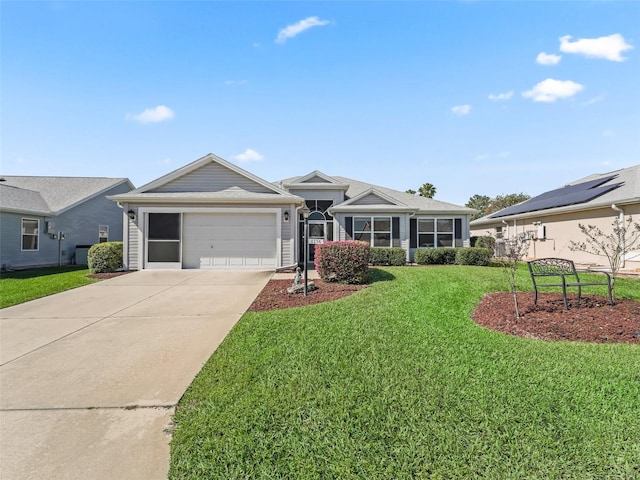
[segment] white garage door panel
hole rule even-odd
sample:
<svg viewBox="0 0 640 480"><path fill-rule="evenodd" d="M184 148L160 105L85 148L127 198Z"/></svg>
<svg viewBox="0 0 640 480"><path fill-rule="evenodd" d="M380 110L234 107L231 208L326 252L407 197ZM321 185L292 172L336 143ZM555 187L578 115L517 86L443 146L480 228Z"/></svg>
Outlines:
<svg viewBox="0 0 640 480"><path fill-rule="evenodd" d="M185 213L184 218L183 255L183 268L275 268L277 256L276 214L253 213L249 214L199 213Z"/></svg>

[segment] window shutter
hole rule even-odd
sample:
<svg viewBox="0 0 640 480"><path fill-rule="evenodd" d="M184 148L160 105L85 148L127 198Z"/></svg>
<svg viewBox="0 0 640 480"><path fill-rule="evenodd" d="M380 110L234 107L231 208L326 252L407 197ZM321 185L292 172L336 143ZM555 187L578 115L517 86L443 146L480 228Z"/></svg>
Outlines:
<svg viewBox="0 0 640 480"><path fill-rule="evenodd" d="M410 220L410 248L417 248L417 219L413 218L411 219Z"/></svg>
<svg viewBox="0 0 640 480"><path fill-rule="evenodd" d="M353 236L353 217L345 217L345 222L346 240L351 240Z"/></svg>
<svg viewBox="0 0 640 480"><path fill-rule="evenodd" d="M454 228L455 234L455 239L462 239L462 219L458 218L454 219L455 224Z"/></svg>
<svg viewBox="0 0 640 480"><path fill-rule="evenodd" d="M392 217L392 246L395 247L400 247L400 217Z"/></svg>

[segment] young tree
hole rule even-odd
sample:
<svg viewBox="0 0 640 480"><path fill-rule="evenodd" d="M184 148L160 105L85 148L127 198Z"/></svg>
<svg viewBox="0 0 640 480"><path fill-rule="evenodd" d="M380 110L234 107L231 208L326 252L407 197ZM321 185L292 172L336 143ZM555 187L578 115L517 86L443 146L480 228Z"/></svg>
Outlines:
<svg viewBox="0 0 640 480"><path fill-rule="evenodd" d="M520 318L519 306L517 296L517 269L518 265L525 257L529 249L529 241L522 236L518 236L504 241L505 250L503 255L499 259L503 274L508 283L509 287L514 299L516 318Z"/></svg>
<svg viewBox="0 0 640 480"><path fill-rule="evenodd" d="M611 290L614 295L615 279L622 265L625 253L640 246L640 224L633 222L630 215L627 220L615 218L612 224L612 229L610 233L605 233L597 227L593 225L578 224L578 228L586 238L583 242L570 241L569 249L573 251L579 251L599 256L605 256L608 260L611 271L612 281Z"/></svg>

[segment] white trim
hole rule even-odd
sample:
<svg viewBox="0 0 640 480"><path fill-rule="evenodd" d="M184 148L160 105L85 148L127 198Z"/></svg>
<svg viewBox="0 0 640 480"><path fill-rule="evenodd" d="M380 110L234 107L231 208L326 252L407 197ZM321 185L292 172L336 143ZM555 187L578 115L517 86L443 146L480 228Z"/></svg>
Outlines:
<svg viewBox="0 0 640 480"><path fill-rule="evenodd" d="M21 217L20 234L20 240L21 252L39 252L40 242L40 218L35 218ZM23 232L23 224L24 220L37 221L36 236L37 242L37 248L33 249L23 249L23 236L25 235ZM27 235L33 236L31 233Z"/></svg>
<svg viewBox="0 0 640 480"><path fill-rule="evenodd" d="M338 205L339 207L354 206L370 207L369 208L376 205L355 205L358 201L372 194L377 197L390 203L392 205L385 205L385 207L393 206L398 207L409 207L407 205L373 187L368 189L356 196Z"/></svg>
<svg viewBox="0 0 640 480"><path fill-rule="evenodd" d="M163 207L138 207L138 219L142 218L144 222L144 228L139 230L140 234L139 239L139 270L148 269L147 262L143 246L146 244L146 237L148 230L148 213L181 213L180 250L180 266L176 267L171 263L164 267L158 266L154 268L182 268L182 259L184 220L184 213L207 213L247 214L256 213L271 214L275 215L276 229L276 268L282 267L282 208L275 208L271 207L263 208L255 207L251 208L199 207L169 206Z"/></svg>

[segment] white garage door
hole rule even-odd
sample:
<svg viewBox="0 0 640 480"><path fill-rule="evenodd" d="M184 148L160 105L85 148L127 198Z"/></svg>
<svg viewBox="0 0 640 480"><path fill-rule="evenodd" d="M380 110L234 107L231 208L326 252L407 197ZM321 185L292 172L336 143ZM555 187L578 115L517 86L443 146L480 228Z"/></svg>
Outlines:
<svg viewBox="0 0 640 480"><path fill-rule="evenodd" d="M196 268L211 269L215 268L248 269L270 269L276 267L277 257L276 214L262 213L235 213L231 214L219 213L210 214L204 213L185 213L184 217L183 230L183 268Z"/></svg>

